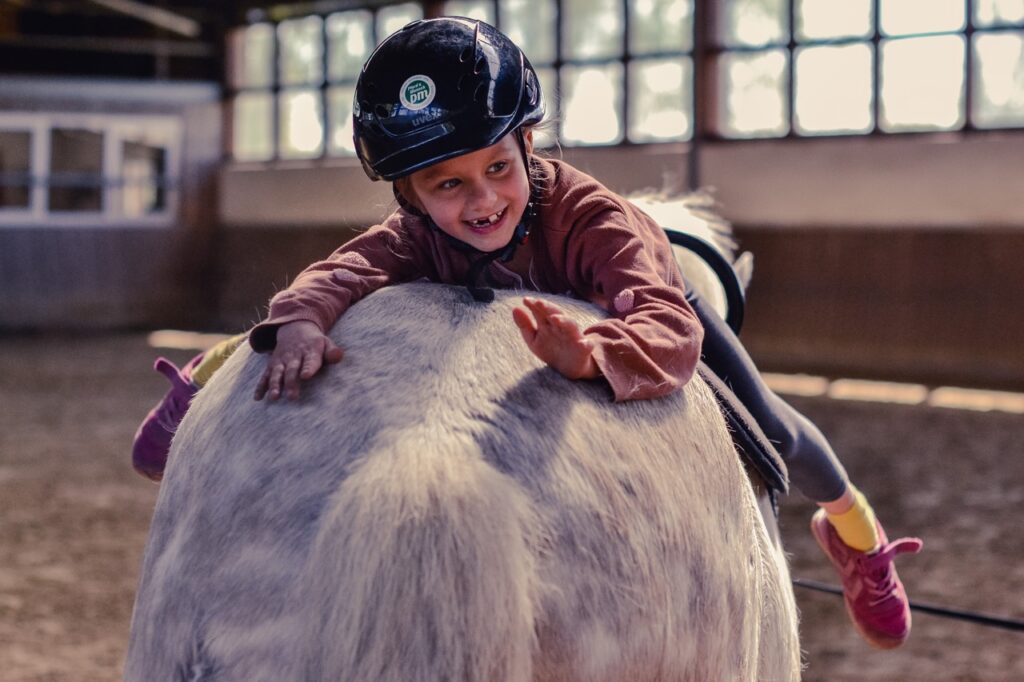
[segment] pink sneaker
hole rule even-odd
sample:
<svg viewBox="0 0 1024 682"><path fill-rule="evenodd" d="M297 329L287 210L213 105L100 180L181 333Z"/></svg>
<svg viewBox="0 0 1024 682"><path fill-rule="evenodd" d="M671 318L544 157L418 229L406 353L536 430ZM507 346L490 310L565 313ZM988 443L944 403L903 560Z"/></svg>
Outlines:
<svg viewBox="0 0 1024 682"><path fill-rule="evenodd" d="M858 630L869 643L878 648L889 649L900 646L909 636L911 628L911 614L906 593L893 565L894 558L899 554L919 552L923 544L919 538L902 538L890 543L881 526L877 524L880 546L877 550L869 553L856 550L843 543L823 510L819 509L812 518L811 530L819 545L831 561L841 576L847 611Z"/></svg>
<svg viewBox="0 0 1024 682"><path fill-rule="evenodd" d="M135 434L132 453L133 466L141 475L158 482L162 479L172 438L189 407L191 400L199 388L191 379L191 370L203 359L203 353L194 358L180 370L168 360L162 357L158 358L153 366L155 370L165 375L171 383L171 388L162 399L147 415Z"/></svg>

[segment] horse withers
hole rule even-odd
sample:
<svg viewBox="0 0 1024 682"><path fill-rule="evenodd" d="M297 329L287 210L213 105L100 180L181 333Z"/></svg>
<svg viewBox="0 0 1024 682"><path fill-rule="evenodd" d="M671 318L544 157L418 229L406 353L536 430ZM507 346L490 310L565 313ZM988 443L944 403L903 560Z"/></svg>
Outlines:
<svg viewBox="0 0 1024 682"><path fill-rule="evenodd" d="M669 398L615 404L602 382L568 381L529 354L510 318L519 294L499 291L491 304L474 303L463 288L419 283L381 289L354 306L330 334L346 351L345 360L308 383L299 402L257 403L250 397L265 360L241 348L198 395L175 439L151 526L133 618L124 679L212 681L450 681L793 680L799 677L797 618L788 571L763 486L751 487L711 393L698 377ZM543 294L585 324L604 315L595 306Z"/></svg>

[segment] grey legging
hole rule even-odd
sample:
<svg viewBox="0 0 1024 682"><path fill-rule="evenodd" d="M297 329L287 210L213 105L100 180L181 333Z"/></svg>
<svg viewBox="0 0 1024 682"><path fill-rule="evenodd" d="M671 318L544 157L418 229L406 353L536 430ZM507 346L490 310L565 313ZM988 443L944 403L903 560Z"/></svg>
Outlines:
<svg viewBox="0 0 1024 682"><path fill-rule="evenodd" d="M825 437L815 425L769 389L736 335L720 316L692 292L687 292L687 298L706 330L701 353L705 362L733 391L758 423L764 433L775 445L787 466L792 484L813 501L824 502L835 500L842 495L848 484L847 474Z"/></svg>

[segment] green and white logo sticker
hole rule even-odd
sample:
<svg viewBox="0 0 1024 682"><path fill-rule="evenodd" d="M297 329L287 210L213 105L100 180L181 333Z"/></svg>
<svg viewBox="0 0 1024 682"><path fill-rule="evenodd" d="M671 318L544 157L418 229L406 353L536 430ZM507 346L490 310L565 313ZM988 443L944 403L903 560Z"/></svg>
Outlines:
<svg viewBox="0 0 1024 682"><path fill-rule="evenodd" d="M431 78L425 75L414 75L406 80L401 87L399 95L402 105L410 110L415 111L425 108L434 100L436 93L436 87Z"/></svg>

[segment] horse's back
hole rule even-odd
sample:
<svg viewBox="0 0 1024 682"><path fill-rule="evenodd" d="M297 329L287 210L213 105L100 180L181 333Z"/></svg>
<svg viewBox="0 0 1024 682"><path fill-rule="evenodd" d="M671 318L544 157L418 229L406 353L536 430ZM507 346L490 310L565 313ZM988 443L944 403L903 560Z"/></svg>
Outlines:
<svg viewBox="0 0 1024 682"><path fill-rule="evenodd" d="M299 403L257 404L250 395L264 362L242 349L198 396L175 441L153 522L135 609L126 675L127 679L264 680L787 680L798 676L795 610L782 553L768 535L712 395L698 379L666 399L615 404L603 382L568 382L528 354L510 318L515 295L501 291L491 305L473 304L462 289L416 283L380 290L352 308L331 334L347 350L343 362L307 384ZM560 299L583 322L599 315L592 307Z"/></svg>

